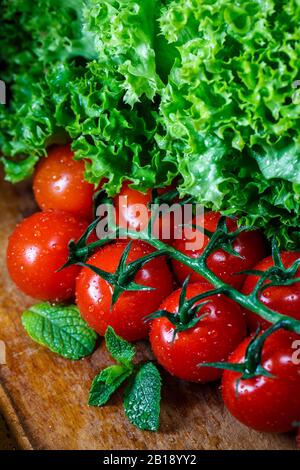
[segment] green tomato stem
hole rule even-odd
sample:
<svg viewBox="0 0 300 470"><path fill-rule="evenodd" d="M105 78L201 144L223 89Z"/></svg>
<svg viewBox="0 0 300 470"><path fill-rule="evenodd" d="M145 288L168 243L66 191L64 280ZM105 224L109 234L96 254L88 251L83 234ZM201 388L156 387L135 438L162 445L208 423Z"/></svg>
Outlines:
<svg viewBox="0 0 300 470"><path fill-rule="evenodd" d="M190 268L195 272L202 276L214 286L214 288L222 289L225 295L243 307L259 316L270 323L273 324L284 321L289 325L289 329L300 335L300 321L274 311L269 308L259 301L256 291L249 295L245 295L235 289L218 278L207 266L206 262L209 255L214 248L213 246L207 246L201 256L193 259L160 240L155 238L151 238L147 232L126 232L126 235L132 239L140 240L146 242L158 250L162 251L166 255ZM86 255L87 251L83 251L88 249L88 253L112 241L110 237L93 243L77 250L76 256ZM120 229L118 234L122 235L122 230Z"/></svg>
<svg viewBox="0 0 300 470"><path fill-rule="evenodd" d="M235 289L222 281L213 273L208 268L206 264L206 259L209 254L208 252L203 256L193 259L172 247L157 239L151 239L147 238L147 242L156 249L160 250L164 249L168 251L168 255L174 259L189 267L209 281L215 288L222 288L225 295L233 300L243 307L255 313L268 322L273 324L286 319L290 324L293 331L300 334L300 321L293 319L290 317L271 310L259 301L256 296L249 295L245 295ZM135 235L130 233L132 238Z"/></svg>

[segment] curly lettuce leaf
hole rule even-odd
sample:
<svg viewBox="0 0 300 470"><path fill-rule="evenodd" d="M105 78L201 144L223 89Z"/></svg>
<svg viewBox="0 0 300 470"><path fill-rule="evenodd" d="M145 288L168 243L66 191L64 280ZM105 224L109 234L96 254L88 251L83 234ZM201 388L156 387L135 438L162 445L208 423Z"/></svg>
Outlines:
<svg viewBox="0 0 300 470"><path fill-rule="evenodd" d="M84 61L91 60L96 54L89 33L82 30L82 13L83 1L67 0L63 2L56 0L38 0L34 2L27 0L17 0L13 2L7 0L3 0L1 4L2 24L0 30L0 47L1 78L7 84L9 99L7 106L0 106L0 144L1 152L5 155L2 159L8 180L17 182L30 176L38 159L46 154L46 147L51 144L64 142L67 138L65 128L58 128L53 112L55 105L47 80L47 74L59 64L79 58Z"/></svg>
<svg viewBox="0 0 300 470"><path fill-rule="evenodd" d="M170 44L177 47L180 57L176 59L167 84L163 89L160 107L160 120L165 133L157 136L158 145L169 155L177 157L179 171L183 176L181 195L192 194L200 202L213 209L241 216L243 220L264 228L268 236L277 235L285 246L294 247L299 243L299 220L300 111L299 102L293 99L295 81L299 79L300 61L300 4L292 0L268 0L262 4L259 0L248 1L237 5L229 0L218 0L214 2L207 0L173 0L163 9L160 21L161 30Z"/></svg>
<svg viewBox="0 0 300 470"><path fill-rule="evenodd" d="M46 154L46 149L49 145L71 140L77 158L86 160L86 178L97 185L103 177L110 179L105 186L111 196L119 190L124 179L130 179L142 190L169 183L177 172L177 167L158 147L154 138L157 128L156 109L147 97L148 93L141 93L140 104L133 109L124 102L124 77L117 71L105 66L105 56L98 57L96 50L97 38L83 21L84 10L92 18L91 2L66 1L61 5L57 0L37 1L32 10L29 2L18 1L12 6L5 1L4 16L6 21L3 36L6 29L10 32L11 54L15 59L8 64L6 72L12 98L7 108L0 107L0 142L7 179L15 183L31 175L37 161ZM150 2L141 9L144 41L150 32L145 31L145 22L151 8ZM19 18L19 29L12 22L16 14ZM28 69L28 63L33 63L33 69ZM12 72L16 66L17 74ZM92 60L96 54L98 60Z"/></svg>
<svg viewBox="0 0 300 470"><path fill-rule="evenodd" d="M132 106L144 95L151 100L162 87L162 83L156 71L156 66L154 46L155 36L155 14L160 3L156 0L144 0L143 2L118 0L105 0L101 2L97 0L89 1L85 10L86 29L95 33L95 43L99 56L100 63L118 72L123 78L121 86L125 91L124 101Z"/></svg>

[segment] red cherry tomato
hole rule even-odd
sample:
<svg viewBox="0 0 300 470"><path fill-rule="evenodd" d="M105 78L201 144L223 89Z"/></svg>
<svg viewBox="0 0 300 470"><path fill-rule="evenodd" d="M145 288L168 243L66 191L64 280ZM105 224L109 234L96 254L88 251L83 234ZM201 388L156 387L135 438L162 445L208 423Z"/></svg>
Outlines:
<svg viewBox="0 0 300 470"><path fill-rule="evenodd" d="M50 211L37 213L22 221L17 227L10 238L7 253L7 265L11 278L24 293L40 300L57 301L66 300L74 296L76 278L80 271L80 267L74 266L68 267L60 272L56 271L67 261L68 253L68 245L71 240L77 241L87 228L87 222L66 212Z"/></svg>
<svg viewBox="0 0 300 470"><path fill-rule="evenodd" d="M266 340L263 351L261 364L274 378L260 376L238 382L242 374L226 370L223 375L222 386L222 393L225 405L233 416L244 424L258 431L265 432L287 432L293 429L293 423L300 420L300 366L295 355L295 341L300 341L300 335L281 330L273 334ZM244 361L245 353L250 341L249 337L235 350L230 359L230 363L239 363Z"/></svg>
<svg viewBox="0 0 300 470"><path fill-rule="evenodd" d="M177 333L173 341L175 326L165 317L154 320L151 326L150 339L152 350L158 361L169 373L184 380L202 383L217 380L223 373L218 369L206 367L199 367L199 363L226 361L230 354L246 335L246 324L240 308L236 303L222 295L215 295L208 298L208 303L199 310L198 315L208 314L195 327ZM171 294L162 304L160 308L175 314L178 313L179 300L181 288ZM187 289L187 298L189 299L212 288L209 284L190 284Z"/></svg>
<svg viewBox="0 0 300 470"><path fill-rule="evenodd" d="M139 232L144 230L147 228L150 218L151 213L149 207L152 201L152 190L148 190L146 193L142 193L134 189L130 188L130 182L125 182L122 187L121 191L114 199L114 204L116 211L116 221L119 226L125 228ZM174 210L178 213L180 220L176 226L176 220L174 211L167 212L156 219L152 229L153 237L158 238L167 242L172 242L174 238L175 230L178 230L178 226L182 224L181 215L181 209L178 205ZM175 188L174 185L162 189L158 189L158 194L161 195Z"/></svg>
<svg viewBox="0 0 300 470"><path fill-rule="evenodd" d="M257 231L242 232L233 243L233 248L242 258L229 254L223 250L219 249L212 253L208 258L208 266L210 270L226 283L238 289L241 287L246 276L241 274L236 274L241 271L249 269L265 256L265 245L261 233ZM181 239L174 241L173 246L180 251L192 258L198 258L203 252L209 241L207 236L203 234L203 246L192 249L187 249L187 242L193 242L193 229L186 226L185 236ZM188 267L174 259L173 264L173 268L177 278L182 284L189 274L191 282L203 282L204 278L200 275L194 272ZM204 214L204 218L198 217L193 220L193 223L206 229L211 232L215 232L220 218L220 214L216 212L208 212ZM227 226L230 232L237 229L237 221L227 218Z"/></svg>
<svg viewBox="0 0 300 470"><path fill-rule="evenodd" d="M260 301L272 310L300 320L300 282L297 282L289 286L278 286L270 287L262 291L259 297ZM247 315L247 322L252 332L259 326L264 329L271 325L266 321L248 310ZM300 258L300 252L281 252L281 258L285 268L289 268L296 260ZM244 294L249 295L253 290L257 283L259 278L253 275L249 275L246 279L242 291ZM273 258L269 256L258 263L253 269L263 271L267 271L270 267L274 266ZM294 277L300 277L300 267Z"/></svg>
<svg viewBox="0 0 300 470"><path fill-rule="evenodd" d="M53 147L49 150L48 157L41 160L36 170L34 177L33 187L36 200L39 206L43 210L51 209L60 210L64 210L89 220L93 217L93 202L94 186L85 181L84 176L85 167L83 161L76 161L69 145Z"/></svg>
<svg viewBox="0 0 300 470"><path fill-rule="evenodd" d="M156 310L162 301L173 289L173 279L164 257L152 260L139 270L135 277L135 283L155 288L155 290L147 291L129 291L123 292L111 310L113 288L109 283L87 268L83 269L77 281L76 297L78 306L83 317L91 327L103 336L108 326L112 326L118 335L129 341L133 341L147 337L150 327L148 323L144 321L144 317ZM120 241L107 245L92 256L88 263L110 273L115 272L125 248L128 242ZM148 244L134 240L128 258L128 263L132 262L154 251Z"/></svg>
<svg viewBox="0 0 300 470"><path fill-rule="evenodd" d="M140 214L139 207L140 205L147 208L151 201L152 190L148 190L145 194L134 189L130 188L130 182L125 182L122 187L120 192L114 199L114 203L116 210L117 223L118 223L120 227L132 229L138 231L143 231L147 226L149 219L149 212L148 210Z"/></svg>

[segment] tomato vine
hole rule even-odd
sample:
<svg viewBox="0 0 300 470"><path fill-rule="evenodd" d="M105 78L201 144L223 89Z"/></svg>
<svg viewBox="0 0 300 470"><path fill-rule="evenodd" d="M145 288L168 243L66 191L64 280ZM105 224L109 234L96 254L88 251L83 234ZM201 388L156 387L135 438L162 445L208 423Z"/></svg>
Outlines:
<svg viewBox="0 0 300 470"><path fill-rule="evenodd" d="M285 268L280 257L279 248L274 239L272 243L272 254L274 266L264 272L253 270L246 271L242 273L259 275L259 280L254 290L248 295L243 294L233 287L225 283L220 279L208 268L207 260L211 253L218 249L222 249L231 254L238 256L231 245L239 234L251 228L243 226L232 232L228 230L225 217L221 217L215 232L209 233L201 228L210 239L202 254L197 258L193 259L157 238L151 236L150 227L153 222L153 218L151 218L147 229L141 232L126 231L116 226L114 234L115 239L126 236L131 239L136 239L146 242L158 251L142 260L143 265L155 256L167 256L182 263L205 278L215 288L200 296L202 300L217 293L223 294L248 310L258 315L265 320L272 324L269 330L261 335L257 334L252 341L247 353L243 370L244 375L248 373L257 375L262 372L259 367L261 351L266 338L276 330L282 328L300 334L300 321L270 309L259 300L259 295L266 287L292 284L300 281L295 276L300 265L300 257L289 268ZM89 244L88 239L91 233L96 227L99 219L95 219L78 243L71 242L69 248L69 258L66 266L74 264L90 267L85 263L89 256L98 248L113 241L111 232L108 237ZM98 272L98 274L114 284L117 289L117 293L114 300L127 288L141 289L141 286L133 286L133 279L135 274L140 267L140 262L133 266L126 264L126 256L124 256L125 261L119 271L108 280L107 273ZM193 319L189 317L184 326L195 324ZM181 317L178 322L177 329L183 328ZM191 308L189 312L194 312Z"/></svg>

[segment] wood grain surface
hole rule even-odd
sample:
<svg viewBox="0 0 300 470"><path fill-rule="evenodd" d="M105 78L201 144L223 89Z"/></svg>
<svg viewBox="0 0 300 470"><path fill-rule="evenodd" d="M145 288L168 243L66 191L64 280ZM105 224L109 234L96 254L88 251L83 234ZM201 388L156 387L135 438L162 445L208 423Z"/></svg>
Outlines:
<svg viewBox="0 0 300 470"><path fill-rule="evenodd" d="M0 339L6 343L6 365L0 365L0 408L15 437L18 447L25 449L160 449L166 450L201 449L295 449L294 436L288 435L267 435L254 432L236 422L223 407L218 386L201 386L184 383L165 374L164 381L161 420L161 427L158 433L143 432L132 426L124 416L121 400L121 393L117 393L108 406L101 409L88 407L86 403L90 384L94 376L104 367L113 363L100 340L98 348L92 356L78 362L66 361L33 342L23 331L20 320L21 312L34 301L21 294L9 279L5 264L5 254L8 236L18 221L35 209L30 191L23 187L13 187L0 180ZM151 357L148 346L141 342L138 346L138 358Z"/></svg>
<svg viewBox="0 0 300 470"><path fill-rule="evenodd" d="M12 435L8 425L7 424L3 416L0 413L0 451L7 450L16 450L17 446L14 438Z"/></svg>

